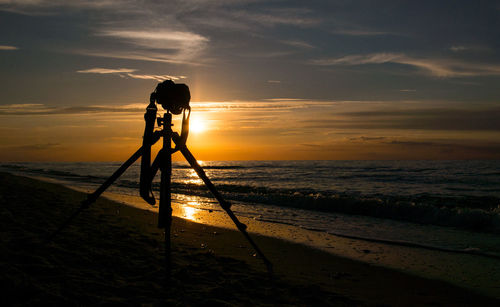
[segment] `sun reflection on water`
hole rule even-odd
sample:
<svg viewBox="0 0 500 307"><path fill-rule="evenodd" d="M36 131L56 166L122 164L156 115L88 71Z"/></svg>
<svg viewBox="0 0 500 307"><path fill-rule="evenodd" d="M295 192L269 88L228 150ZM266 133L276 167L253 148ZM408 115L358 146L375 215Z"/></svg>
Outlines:
<svg viewBox="0 0 500 307"><path fill-rule="evenodd" d="M198 176L195 171L191 169L187 173L188 179L182 180L182 183L185 184L195 184L199 185L203 183L203 182Z"/></svg>
<svg viewBox="0 0 500 307"><path fill-rule="evenodd" d="M181 216L186 219L193 221L201 220L199 215L201 210L197 208L201 206L200 202L194 201L189 201L184 205L182 205L180 209L181 211Z"/></svg>
<svg viewBox="0 0 500 307"><path fill-rule="evenodd" d="M184 218L192 221L196 221L195 213L199 210L189 206L184 206L182 210L183 210L183 216Z"/></svg>

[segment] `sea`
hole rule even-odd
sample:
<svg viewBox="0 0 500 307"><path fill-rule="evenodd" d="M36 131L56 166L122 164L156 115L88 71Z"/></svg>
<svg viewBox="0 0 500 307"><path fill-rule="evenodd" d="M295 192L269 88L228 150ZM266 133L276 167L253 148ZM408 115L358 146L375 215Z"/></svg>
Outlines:
<svg viewBox="0 0 500 307"><path fill-rule="evenodd" d="M423 251L467 257L457 262L481 264L489 276L463 277L472 280L470 284L490 285L489 291L500 293L500 161L480 161L198 161L208 176L225 199L232 203L232 209L238 217L258 222L262 225L283 225L291 229L303 230L323 236L327 241L329 237L342 238L351 242L362 242L358 258L367 257L376 264L380 256L369 258L366 254L396 253L395 248L414 250L415 263L425 256ZM0 164L0 170L34 177L51 179L66 185L90 192L95 191L123 162L10 162ZM172 201L185 207L208 212L224 212L191 167L186 162L173 162L172 181ZM136 162L107 190L111 193L138 197L140 164ZM153 193L159 198L160 179L158 174L153 182ZM308 239L314 247L325 247L325 241ZM479 269L471 267L471 276ZM402 264L399 268L404 270L407 264ZM440 265L425 263L431 267ZM259 233L258 229L248 230ZM453 260L441 260L446 263Z"/></svg>

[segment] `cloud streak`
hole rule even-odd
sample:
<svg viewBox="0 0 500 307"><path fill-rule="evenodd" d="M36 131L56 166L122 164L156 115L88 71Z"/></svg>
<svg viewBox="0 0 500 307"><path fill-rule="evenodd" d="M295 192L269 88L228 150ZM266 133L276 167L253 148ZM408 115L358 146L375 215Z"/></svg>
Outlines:
<svg viewBox="0 0 500 307"><path fill-rule="evenodd" d="M93 69L79 70L76 72L80 73L84 73L103 74L115 74L130 73L136 71L135 69L131 69L123 68L116 69L98 68L91 68Z"/></svg>
<svg viewBox="0 0 500 307"><path fill-rule="evenodd" d="M15 46L5 45L0 45L0 51L7 51L18 50L19 48Z"/></svg>
<svg viewBox="0 0 500 307"><path fill-rule="evenodd" d="M494 64L474 63L456 59L436 58L421 58L413 57L400 53L375 53L364 55L351 55L335 58L318 59L310 61L311 64L322 66L350 65L384 64L389 63L407 65L418 69L426 73L436 77L446 78L459 77L485 76L492 75L500 75L500 65Z"/></svg>
<svg viewBox="0 0 500 307"><path fill-rule="evenodd" d="M391 35L395 35L394 33L381 31L366 30L354 29L341 29L333 31L333 33L342 35L355 36L374 36Z"/></svg>
<svg viewBox="0 0 500 307"><path fill-rule="evenodd" d="M196 33L184 31L164 30L155 31L147 30L140 31L136 30L104 30L97 33L96 35L101 36L113 37L126 40L136 45L147 48L171 50L171 49L184 50L200 50L209 40L209 39Z"/></svg>
<svg viewBox="0 0 500 307"><path fill-rule="evenodd" d="M301 27L309 27L314 26L322 22L320 18L310 16L310 11L306 9L274 9L263 13L244 11L237 11L232 14L233 18L239 19L243 19L247 21L255 24L256 23L262 26L270 27L280 25L289 25Z"/></svg>
<svg viewBox="0 0 500 307"><path fill-rule="evenodd" d="M33 151L41 151L59 149L63 147L62 144L58 143L44 143L40 144L33 144L25 145L13 146L9 146L3 147L4 149L9 150Z"/></svg>
<svg viewBox="0 0 500 307"><path fill-rule="evenodd" d="M460 108L416 108L395 110L379 107L378 109L335 113L335 120L316 120L313 125L307 124L307 128L328 129L362 129L395 130L414 130L445 131L500 131L500 123L498 119L500 116L500 107L458 109Z"/></svg>
<svg viewBox="0 0 500 307"><path fill-rule="evenodd" d="M109 106L71 106L67 107L55 106L51 106L43 104L12 104L8 105L0 105L0 116L22 116L45 115L63 115L80 114L119 113L142 113L145 107L139 107L139 105Z"/></svg>
<svg viewBox="0 0 500 307"><path fill-rule="evenodd" d="M72 106L68 107L56 106L51 106L43 104L11 104L9 105L0 105L0 116L11 116L52 115L65 114L69 115L74 114L97 114L120 113L128 114L131 113L143 113L147 104L137 104L118 106ZM215 112L228 111L232 112L245 111L260 111L264 112L283 111L288 111L294 109L306 108L310 105L323 104L320 102L310 102L308 103L300 101L277 100L269 102L191 102L191 107L198 112Z"/></svg>
<svg viewBox="0 0 500 307"><path fill-rule="evenodd" d="M82 53L89 55L107 57L150 61L183 64L198 64L192 60L196 58L204 51L210 39L194 32L165 29L155 31L130 29L107 29L97 32L95 36L109 37L133 46L135 49L124 51L83 51Z"/></svg>
<svg viewBox="0 0 500 307"><path fill-rule="evenodd" d="M80 70L76 71L79 73L108 74L115 74L121 77L128 77L136 79L143 79L141 80L147 79L160 81L169 80L174 80L174 81L187 78L186 76L163 75L143 74L136 74L136 69L121 68L117 69L101 68L90 68L92 69Z"/></svg>

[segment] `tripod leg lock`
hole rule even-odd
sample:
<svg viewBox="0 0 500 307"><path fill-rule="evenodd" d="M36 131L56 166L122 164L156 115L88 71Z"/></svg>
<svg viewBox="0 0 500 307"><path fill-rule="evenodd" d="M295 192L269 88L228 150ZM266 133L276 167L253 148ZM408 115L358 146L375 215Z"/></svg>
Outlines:
<svg viewBox="0 0 500 307"><path fill-rule="evenodd" d="M237 228L243 231L245 231L247 229L247 225L240 222L237 224Z"/></svg>
<svg viewBox="0 0 500 307"><path fill-rule="evenodd" d="M220 201L220 204L223 209L226 210L226 211L231 209L232 204L226 201Z"/></svg>

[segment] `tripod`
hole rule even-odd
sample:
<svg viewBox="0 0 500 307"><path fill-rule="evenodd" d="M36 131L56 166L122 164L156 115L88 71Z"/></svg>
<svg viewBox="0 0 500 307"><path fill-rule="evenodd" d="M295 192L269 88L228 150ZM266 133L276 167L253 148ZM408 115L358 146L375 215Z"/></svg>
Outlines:
<svg viewBox="0 0 500 307"><path fill-rule="evenodd" d="M156 118L157 109L153 99L146 109L145 119L146 124L142 146L127 160L97 189L84 200L81 205L48 239L51 240L72 222L74 218L98 199L100 195L136 161L141 157L140 193L144 200L153 205L156 203L151 190L152 181L159 169L161 173L159 210L158 219L158 227L165 230L165 266L169 277L171 269L171 241L170 234L172 219L171 194L171 183L172 163L171 156L175 151L180 151L192 168L217 200L222 208L228 215L265 264L269 273L272 273L272 265L246 231L247 226L239 221L231 209L231 204L222 197L186 145L189 116L187 118L187 125L183 114L183 125L181 135L176 132L172 131L172 115L168 109L162 117ZM163 147L151 165L150 161L151 147L161 138L163 138ZM155 118L161 130L154 131ZM172 140L176 148L171 148Z"/></svg>

